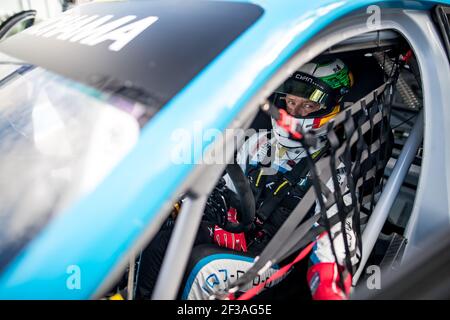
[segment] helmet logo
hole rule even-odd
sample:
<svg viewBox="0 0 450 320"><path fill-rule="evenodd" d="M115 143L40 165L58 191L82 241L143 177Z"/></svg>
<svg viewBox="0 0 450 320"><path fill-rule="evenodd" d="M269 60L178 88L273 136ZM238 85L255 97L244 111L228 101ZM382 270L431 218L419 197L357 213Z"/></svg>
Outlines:
<svg viewBox="0 0 450 320"><path fill-rule="evenodd" d="M314 80L310 77L304 74L297 73L295 76L296 79L306 82L313 84L314 82Z"/></svg>
<svg viewBox="0 0 450 320"><path fill-rule="evenodd" d="M303 82L308 83L323 90L325 90L324 86L322 85L313 77L303 73L297 72L294 76L295 79Z"/></svg>

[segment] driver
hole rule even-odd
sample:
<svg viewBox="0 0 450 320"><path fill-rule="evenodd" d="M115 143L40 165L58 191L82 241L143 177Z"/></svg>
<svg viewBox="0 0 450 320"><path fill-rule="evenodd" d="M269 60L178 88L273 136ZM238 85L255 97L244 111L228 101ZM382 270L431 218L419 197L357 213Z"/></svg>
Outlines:
<svg viewBox="0 0 450 320"><path fill-rule="evenodd" d="M291 139L290 134L272 118L272 132L255 133L245 143L237 155L237 160L249 180L256 203L256 216L252 230L238 234L228 232L222 229L226 219L231 222L237 222L238 216L235 189L229 176L225 175L212 192L206 204L204 217L197 235L188 272L184 279L185 286L180 294L182 299L206 299L213 293L225 288L251 266L253 258L261 252L304 195L309 185L305 151L299 141ZM325 135L324 124L339 113L343 96L350 90L353 81L351 73L346 65L338 58L307 63L285 81L270 97L276 107L283 109L301 125L304 131L314 129L319 135ZM338 268L344 269L345 250L340 224L336 224L331 231L338 262L335 260L328 237L323 236L318 238L310 256L307 278L313 299L345 299L349 293L351 281L351 274L345 271L344 290L338 285L339 275ZM142 254L136 293L137 298L150 298L175 221L170 218ZM348 246L352 255L351 261L355 266L359 259L359 252L356 246L356 236L352 228L352 222L349 218L346 222ZM303 174L295 177L295 187L288 192L284 192L283 176L295 168ZM318 158L326 151L323 141L312 152L313 157ZM276 272L278 267L274 266L260 275L259 279L266 279ZM328 216L334 215L337 211L334 205L327 212ZM319 209L317 203L309 215L318 213ZM326 185L333 191L332 181ZM259 282L250 283L247 289ZM344 181L343 177L339 177L338 181ZM205 244L208 248L208 255L205 250Z"/></svg>

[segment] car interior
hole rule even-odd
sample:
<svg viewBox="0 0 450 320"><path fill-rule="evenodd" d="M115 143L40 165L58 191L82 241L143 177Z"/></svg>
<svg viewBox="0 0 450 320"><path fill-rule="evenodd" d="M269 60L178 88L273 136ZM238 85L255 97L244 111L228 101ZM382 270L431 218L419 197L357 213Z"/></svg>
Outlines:
<svg viewBox="0 0 450 320"><path fill-rule="evenodd" d="M326 50L320 55L339 58L348 66L354 76L354 85L344 101L345 110L366 97L392 78L397 71L397 81L393 85L393 91L384 97L383 104L390 104L389 113L382 116L387 118L388 128L383 128L388 133L385 140L381 142L382 148L389 149L384 155L387 159L382 159L386 165L377 169L375 178L377 186L366 193L372 196L371 205L361 206L360 219L362 233L382 191L383 182L389 177L413 126L416 118L423 105L421 80L418 64L408 43L400 34L390 30L384 31L371 32L347 40ZM421 147L416 155L381 233L373 249L367 265L377 264L384 270L392 270L400 261L406 242L404 231L412 210L419 177L422 157ZM304 259L296 265L282 282L261 292L253 299L310 299L311 297L305 276L308 260ZM135 264L128 268L121 280L106 296L111 296L119 292L133 299L133 291L128 286L135 286L139 264L139 254ZM227 252L228 249L220 248L214 245L207 245L200 248L193 248L183 282L198 260L204 256L219 252ZM261 108L250 125L250 129L259 130L271 130L272 126L269 114ZM281 265L290 259L302 246L298 245L292 250L288 250L279 258ZM371 127L371 134L365 134L364 138L369 145L375 141L374 135L379 129ZM362 272L362 280L366 273ZM181 283L180 291L184 288Z"/></svg>
<svg viewBox="0 0 450 320"><path fill-rule="evenodd" d="M386 61L394 61L396 57L411 50L405 39L399 34L393 31L387 30L380 32L368 33L348 40L323 52L322 56L331 56L339 58L347 64L354 77L354 85L349 94L345 96L344 101L346 105L354 103L384 83L388 77ZM415 194L419 179L423 148L420 147L407 174L381 233L373 249L367 265L379 265L387 270L394 269L399 264L407 241L403 236L413 208ZM422 97L422 89L418 63L412 55L408 63L402 66L399 72L402 83L407 84L409 96L403 92L399 92L399 86L394 90L390 112L390 123L392 146L383 175L384 180L388 179L413 126L416 118L423 106ZM305 278L301 276L298 278L279 285L258 295L262 299L273 296L282 299L302 295L309 298L309 292ZM258 130L262 129L271 130L270 116L260 110L250 127ZM304 274L306 269L306 262L297 266L300 275ZM369 216L361 214L362 231ZM288 282L293 282L300 285L293 289ZM276 291L276 294L269 294L269 290ZM289 277L294 277L294 273Z"/></svg>

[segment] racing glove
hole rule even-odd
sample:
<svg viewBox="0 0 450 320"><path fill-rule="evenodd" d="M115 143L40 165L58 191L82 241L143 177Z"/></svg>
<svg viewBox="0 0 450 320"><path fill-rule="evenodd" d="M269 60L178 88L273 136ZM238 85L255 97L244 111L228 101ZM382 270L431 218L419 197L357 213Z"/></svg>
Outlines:
<svg viewBox="0 0 450 320"><path fill-rule="evenodd" d="M204 221L220 226L224 226L227 220L228 216L227 212L229 208L227 204L226 195L228 188L226 188L224 179L222 177L216 186L211 193L207 199L204 211Z"/></svg>
<svg viewBox="0 0 450 320"><path fill-rule="evenodd" d="M307 280L311 290L312 298L315 300L345 300L349 297L351 285L351 275L335 262L324 262L322 263L318 263L309 268L307 274ZM341 288L339 284L340 274L338 269L339 267L344 279L343 284L345 288Z"/></svg>
<svg viewBox="0 0 450 320"><path fill-rule="evenodd" d="M214 229L213 237L214 242L221 247L227 248L236 251L240 251L247 252L247 245L245 235L244 233L234 233L227 231L216 225ZM230 208L227 213L228 221L233 222L237 222L237 217L236 219L237 212L235 208Z"/></svg>
<svg viewBox="0 0 450 320"><path fill-rule="evenodd" d="M214 224L213 240L217 245L236 251L247 251L246 239L244 233L234 233L224 230L223 227L227 221L232 222L237 222L237 212L236 208L238 205L237 199L233 191L229 190L225 185L226 184L225 180L221 178L207 200L204 213L204 220L213 224Z"/></svg>

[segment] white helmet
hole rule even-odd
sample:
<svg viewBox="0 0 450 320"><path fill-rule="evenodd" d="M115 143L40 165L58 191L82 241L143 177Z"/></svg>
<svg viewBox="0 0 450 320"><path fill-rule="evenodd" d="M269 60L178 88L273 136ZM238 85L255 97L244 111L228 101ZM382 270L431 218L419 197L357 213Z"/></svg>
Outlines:
<svg viewBox="0 0 450 320"><path fill-rule="evenodd" d="M272 102L276 107L284 109L301 125L304 131L315 129L320 135L320 128L332 118L340 111L340 102L353 84L353 77L347 66L339 59L329 59L324 61L307 63L299 69L276 90L271 97ZM291 139L289 132L282 127L272 118L272 124L275 137L280 144L287 148L297 148L301 146L299 141Z"/></svg>

